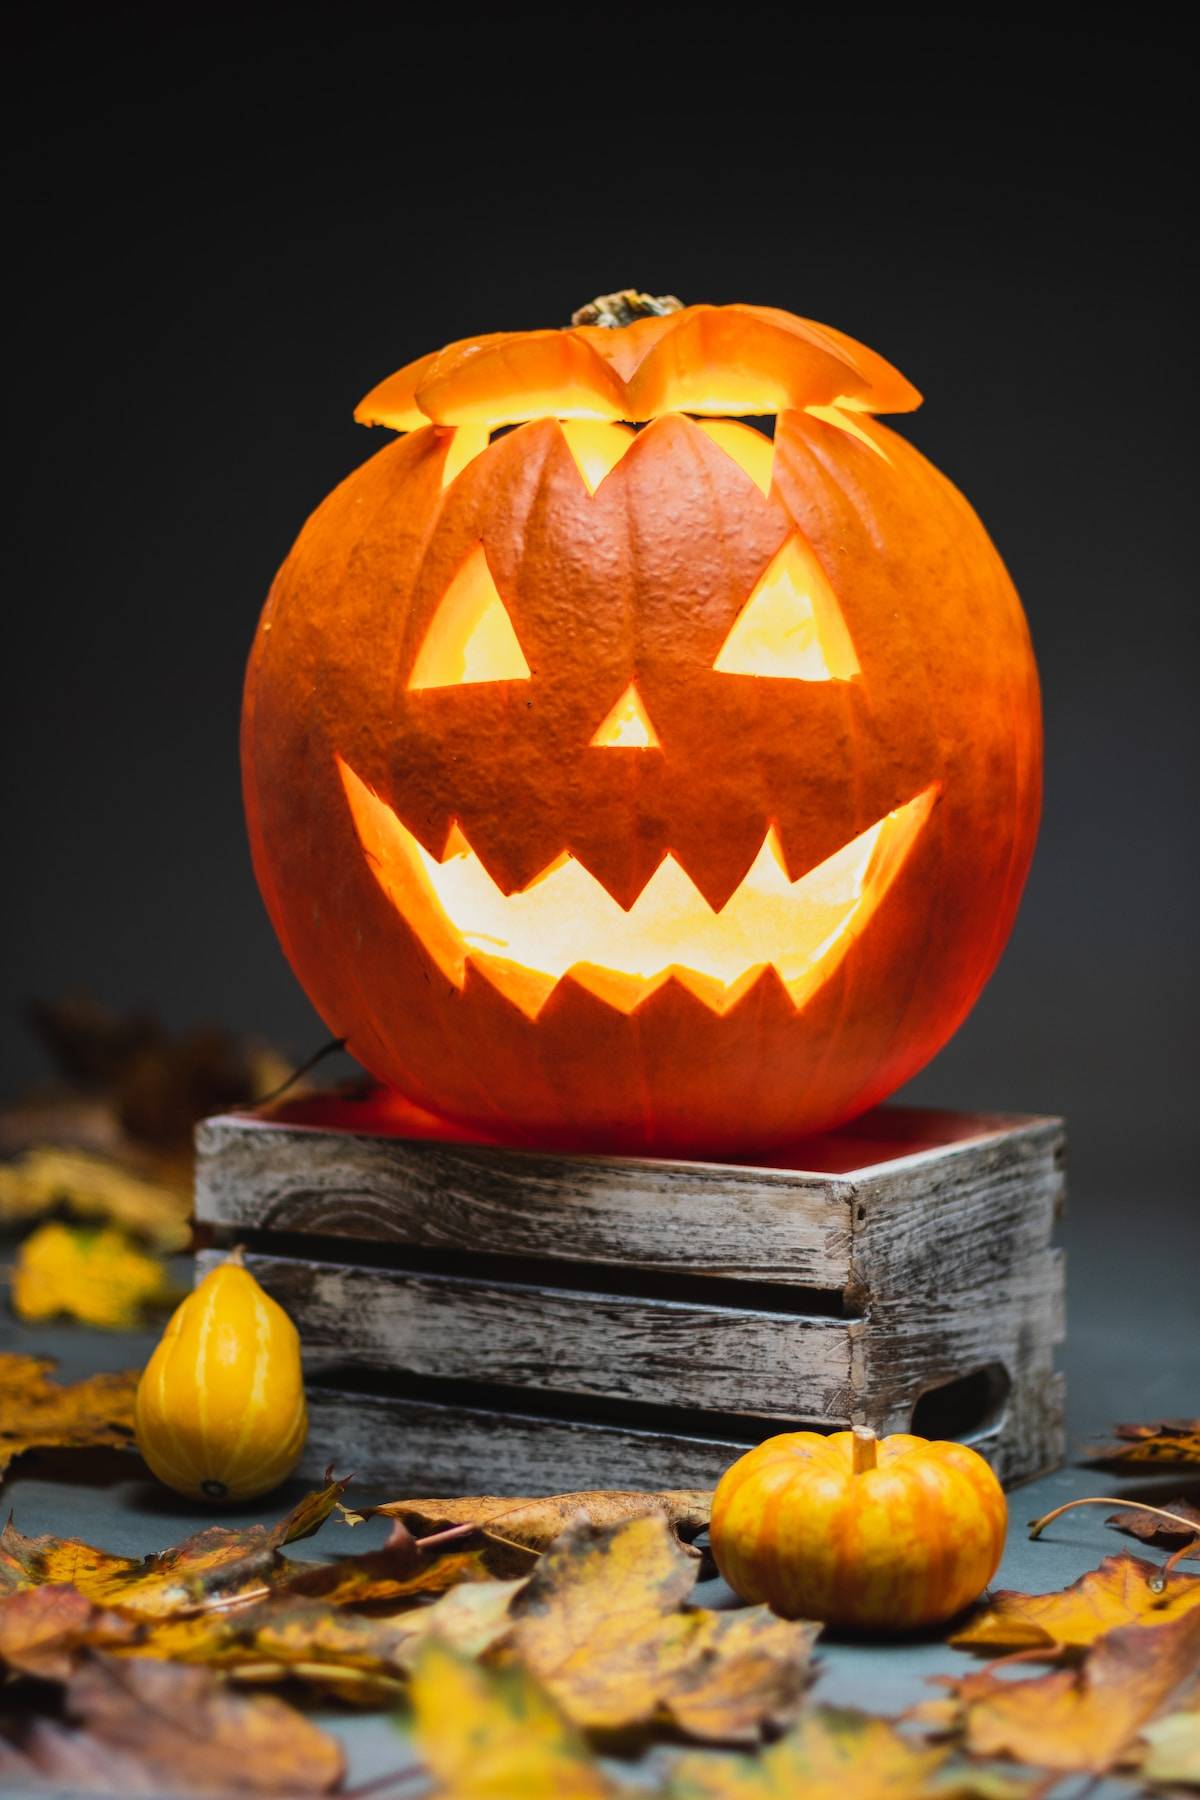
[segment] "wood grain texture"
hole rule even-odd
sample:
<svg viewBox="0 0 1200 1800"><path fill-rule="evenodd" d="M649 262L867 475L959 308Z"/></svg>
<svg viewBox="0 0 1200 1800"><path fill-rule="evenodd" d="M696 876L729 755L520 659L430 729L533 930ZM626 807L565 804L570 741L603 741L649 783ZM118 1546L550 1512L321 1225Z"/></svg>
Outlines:
<svg viewBox="0 0 1200 1800"><path fill-rule="evenodd" d="M844 1320L632 1298L618 1295L308 1261L246 1252L245 1265L301 1326L307 1370L318 1373L344 1364L441 1381L456 1380L611 1399L780 1419L848 1423L851 1409L849 1324ZM221 1252L200 1252L201 1272L220 1260Z"/></svg>
<svg viewBox="0 0 1200 1800"><path fill-rule="evenodd" d="M546 1155L255 1123L227 1115L204 1122L197 1131L197 1218L232 1229L248 1227L446 1249L474 1250L715 1274L737 1278L787 1281L824 1289L843 1286L849 1259L851 1184L843 1178L794 1175L719 1165Z"/></svg>
<svg viewBox="0 0 1200 1800"><path fill-rule="evenodd" d="M356 1503L392 1499L407 1494L450 1497L477 1492L520 1493L532 1478L532 1492L557 1493L611 1488L622 1485L651 1490L684 1487L711 1489L731 1462L748 1449L750 1440L692 1437L683 1432L667 1433L503 1413L314 1388L309 1394L310 1433L299 1473L318 1481L332 1463L338 1472L353 1472Z"/></svg>
<svg viewBox="0 0 1200 1800"><path fill-rule="evenodd" d="M663 1473L635 1477L649 1485L706 1483L705 1469L763 1435L763 1424L864 1422L882 1432L910 1428L915 1407L941 1406L1010 1483L1055 1465L1063 1454L1063 1386L1053 1356L1063 1334L1063 1266L1051 1240L1063 1198L1063 1132L1059 1120L970 1117L885 1108L805 1150L821 1167L796 1169L540 1155L227 1117L207 1122L198 1133L198 1216L224 1237L252 1233L250 1265L298 1321L311 1370L403 1375L403 1394L430 1383L432 1411L415 1398L361 1397L373 1417L405 1417L416 1454L450 1466L435 1438L456 1406L454 1383L483 1385L489 1397L462 1402L471 1441L492 1455L508 1429L515 1470L560 1490L559 1450L578 1458L579 1485L626 1486L632 1478L618 1410L628 1406L628 1436L654 1442ZM558 1417L526 1419L521 1410L541 1394L558 1398ZM644 1407L676 1408L671 1428L647 1430ZM317 1471L326 1447L318 1431L307 1465ZM712 1421L726 1418L717 1452Z"/></svg>
<svg viewBox="0 0 1200 1800"><path fill-rule="evenodd" d="M1003 1365L1012 1389L994 1421L975 1440L1008 1480L1024 1479L1061 1461L1065 1445L1063 1381L1054 1371L1054 1349L1066 1333L1062 1254L1051 1245L1065 1199L1065 1139L1060 1121L1039 1121L998 1141L964 1146L954 1155L896 1164L861 1181L855 1207L852 1291L864 1303L865 1324L855 1330L855 1389L876 1430L904 1429L922 1393L994 1363Z"/></svg>

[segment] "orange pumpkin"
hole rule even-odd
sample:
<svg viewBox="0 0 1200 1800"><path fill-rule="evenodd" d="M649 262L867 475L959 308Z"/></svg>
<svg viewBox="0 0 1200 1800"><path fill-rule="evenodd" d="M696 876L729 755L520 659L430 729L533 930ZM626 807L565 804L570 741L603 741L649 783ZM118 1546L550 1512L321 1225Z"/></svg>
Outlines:
<svg viewBox="0 0 1200 1800"><path fill-rule="evenodd" d="M714 1494L710 1530L713 1555L723 1577L743 1599L767 1603L783 1617L813 1619L849 1628L898 1632L941 1623L978 1598L998 1568L1004 1545L1008 1507L997 1479L984 1459L965 1445L897 1434L877 1442L869 1431L801 1432L773 1437L746 1454L725 1472Z"/></svg>
<svg viewBox="0 0 1200 1800"><path fill-rule="evenodd" d="M1040 716L1035 668L1019 599L983 528L961 495L874 412L914 408L920 397L883 359L839 333L770 308L733 305L463 341L407 367L367 396L357 416L404 433L348 478L311 517L273 585L250 659L243 722L244 789L256 873L283 947L319 1013L369 1071L439 1117L498 1139L628 1151L753 1155L840 1122L880 1100L936 1052L972 1005L1008 934L1032 852L1040 801Z"/></svg>

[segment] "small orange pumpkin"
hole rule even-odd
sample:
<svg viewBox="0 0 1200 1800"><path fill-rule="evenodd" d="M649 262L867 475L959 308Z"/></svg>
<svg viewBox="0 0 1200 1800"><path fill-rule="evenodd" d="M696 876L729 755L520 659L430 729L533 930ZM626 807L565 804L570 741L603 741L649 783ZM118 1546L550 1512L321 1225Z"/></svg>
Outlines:
<svg viewBox="0 0 1200 1800"><path fill-rule="evenodd" d="M859 1629L902 1631L944 1622L978 1597L997 1570L1004 1544L1008 1508L998 1481L983 1457L964 1445L897 1433L880 1441L870 1431L860 1429L825 1435L808 1431L772 1437L728 1468L714 1494L710 1531L713 1554L723 1577L743 1599L768 1603L777 1614Z"/></svg>

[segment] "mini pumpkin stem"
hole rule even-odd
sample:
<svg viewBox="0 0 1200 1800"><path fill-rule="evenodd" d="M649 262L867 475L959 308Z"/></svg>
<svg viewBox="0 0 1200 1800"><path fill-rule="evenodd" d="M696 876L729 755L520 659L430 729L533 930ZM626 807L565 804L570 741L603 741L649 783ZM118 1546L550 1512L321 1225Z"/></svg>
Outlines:
<svg viewBox="0 0 1200 1800"><path fill-rule="evenodd" d="M570 321L573 326L599 326L612 329L619 329L642 317L666 315L683 309L683 302L673 295L653 296L631 288L600 296L575 311Z"/></svg>
<svg viewBox="0 0 1200 1800"><path fill-rule="evenodd" d="M877 1467L877 1438L875 1433L870 1427L856 1426L853 1429L852 1464L854 1474L862 1474Z"/></svg>

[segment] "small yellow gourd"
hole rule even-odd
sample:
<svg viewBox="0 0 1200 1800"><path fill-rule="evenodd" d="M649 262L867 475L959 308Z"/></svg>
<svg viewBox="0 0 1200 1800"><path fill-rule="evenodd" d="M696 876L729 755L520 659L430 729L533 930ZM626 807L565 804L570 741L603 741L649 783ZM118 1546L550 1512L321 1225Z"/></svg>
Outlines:
<svg viewBox="0 0 1200 1800"><path fill-rule="evenodd" d="M136 1440L142 1456L156 1476L172 1489L194 1498L215 1501L252 1499L278 1486L297 1464L308 1431L298 1332L284 1310L264 1292L236 1250L205 1277L175 1311L138 1384L135 1412Z"/></svg>

